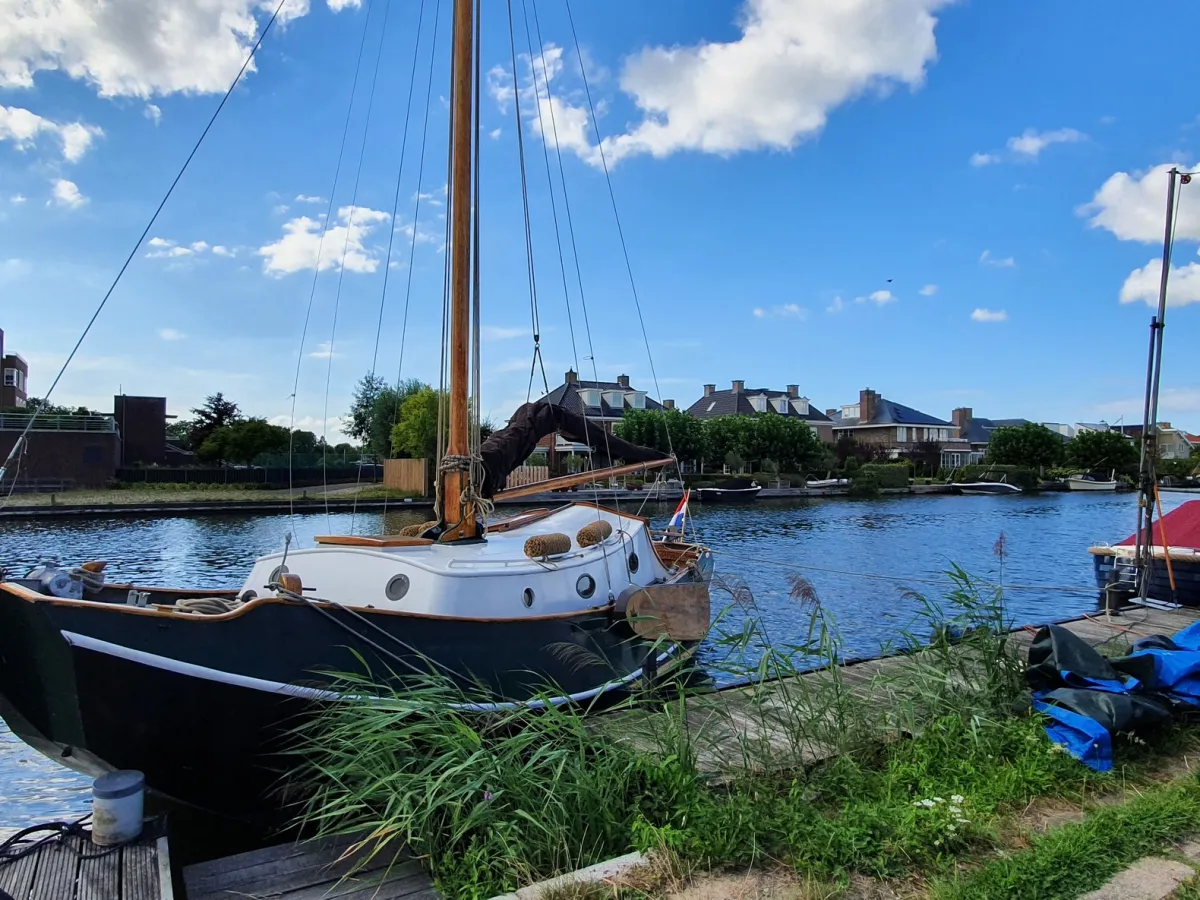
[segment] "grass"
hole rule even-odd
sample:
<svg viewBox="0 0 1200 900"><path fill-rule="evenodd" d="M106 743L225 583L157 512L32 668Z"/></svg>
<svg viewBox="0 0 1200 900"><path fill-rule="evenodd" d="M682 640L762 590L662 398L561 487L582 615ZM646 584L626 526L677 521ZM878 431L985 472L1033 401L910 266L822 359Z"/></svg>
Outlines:
<svg viewBox="0 0 1200 900"><path fill-rule="evenodd" d="M1196 746L1196 731L1172 726L1150 741L1119 742L1119 766L1107 776L1086 769L1047 742L1038 715L1012 715L1023 694L1022 668L1008 632L1001 593L979 589L965 572L952 570L953 589L938 603L918 597L923 618L895 649L900 654L869 683L855 682L841 664L838 631L806 581L794 578L790 596L810 623L805 640L785 647L769 642L743 584L716 583L731 599L710 640L730 672L755 676L735 710L670 684L655 695L635 698L601 729L570 710L518 711L483 715L455 709L469 695L436 677L391 693L365 676L345 676L345 691L383 699L335 706L297 735L312 794L303 818L323 834L365 832L379 853L403 844L424 858L447 896L485 898L637 849L672 861L674 876L606 890L605 898L665 896L692 872L787 867L815 895L859 877L927 881L935 898L1068 897L1164 842L1200 829L1200 782L1161 785L1152 775L1163 754ZM1121 785L1143 787L1146 795L1124 806L1099 808L1080 823L1032 837L1015 822L1038 797L1085 805ZM738 740L729 741L729 727L697 727L697 713L717 710L736 719ZM734 749L716 772L710 767L717 743Z"/></svg>

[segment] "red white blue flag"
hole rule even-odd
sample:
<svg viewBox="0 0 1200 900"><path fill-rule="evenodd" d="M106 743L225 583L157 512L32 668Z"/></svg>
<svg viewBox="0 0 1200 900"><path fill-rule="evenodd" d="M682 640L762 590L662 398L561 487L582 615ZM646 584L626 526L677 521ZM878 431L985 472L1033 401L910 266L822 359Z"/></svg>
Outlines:
<svg viewBox="0 0 1200 900"><path fill-rule="evenodd" d="M682 531L687 513L690 494L690 489L687 489L682 499L668 525L669 530Z"/></svg>

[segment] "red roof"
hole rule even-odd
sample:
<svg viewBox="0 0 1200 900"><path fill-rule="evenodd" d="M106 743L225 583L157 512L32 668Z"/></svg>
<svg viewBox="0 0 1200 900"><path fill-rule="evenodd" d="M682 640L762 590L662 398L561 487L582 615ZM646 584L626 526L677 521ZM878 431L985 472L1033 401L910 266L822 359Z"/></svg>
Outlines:
<svg viewBox="0 0 1200 900"><path fill-rule="evenodd" d="M1162 546L1164 530L1167 546L1175 547L1200 548L1200 500L1190 500L1160 518L1153 526L1152 534L1155 545ZM1121 542L1119 546L1135 545L1135 533Z"/></svg>
<svg viewBox="0 0 1200 900"><path fill-rule="evenodd" d="M1185 432L1185 438L1189 444L1200 446L1200 435L1196 435Z"/></svg>

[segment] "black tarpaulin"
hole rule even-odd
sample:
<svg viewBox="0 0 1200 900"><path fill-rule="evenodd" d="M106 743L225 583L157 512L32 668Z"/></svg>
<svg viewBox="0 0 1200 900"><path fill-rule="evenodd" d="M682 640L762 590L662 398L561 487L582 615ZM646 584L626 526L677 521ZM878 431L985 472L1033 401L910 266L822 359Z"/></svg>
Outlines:
<svg viewBox="0 0 1200 900"><path fill-rule="evenodd" d="M535 449L540 439L557 431L570 441L591 445L605 466L615 460L623 460L628 463L647 462L667 459L668 455L654 449L638 446L608 433L599 425L558 405L538 401L522 405L515 413L506 427L495 432L482 444L481 453L485 474L480 490L482 496L490 498L503 489L508 475L522 464Z"/></svg>

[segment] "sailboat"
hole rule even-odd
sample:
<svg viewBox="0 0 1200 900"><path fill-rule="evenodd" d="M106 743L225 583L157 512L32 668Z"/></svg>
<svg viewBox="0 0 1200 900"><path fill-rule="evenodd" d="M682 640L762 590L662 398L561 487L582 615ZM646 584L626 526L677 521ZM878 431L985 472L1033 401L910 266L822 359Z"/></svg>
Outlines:
<svg viewBox="0 0 1200 900"><path fill-rule="evenodd" d="M480 443L473 439L469 370L479 319L472 317L475 225L471 190L478 180L473 0L455 0L453 21L450 198L448 446L438 465L436 520L395 535L322 535L311 548L285 548L257 559L238 590L204 590L108 583L101 559L70 568L49 566L0 581L0 716L29 744L68 765L93 774L119 768L141 770L152 790L172 800L237 819L256 820L277 801L266 794L287 764L276 755L295 717L316 705L341 702L336 673L368 673L396 690L438 674L461 686L469 706L481 712L510 707L586 703L652 678L685 659L708 628L712 553L696 543L653 540L646 518L583 501L491 520L492 501L675 464L670 456L620 440L586 418L542 401L522 405L507 426ZM542 437L556 431L607 456L609 468L504 491L506 476L527 458Z"/></svg>

